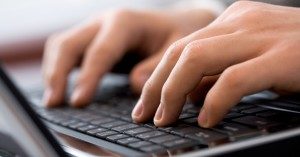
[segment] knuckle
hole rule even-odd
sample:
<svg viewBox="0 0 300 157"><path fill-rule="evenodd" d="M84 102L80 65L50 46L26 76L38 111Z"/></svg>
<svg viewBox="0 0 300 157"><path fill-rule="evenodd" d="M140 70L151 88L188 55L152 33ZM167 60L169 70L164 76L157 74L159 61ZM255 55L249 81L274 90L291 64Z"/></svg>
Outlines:
<svg viewBox="0 0 300 157"><path fill-rule="evenodd" d="M201 41L202 42L196 41L198 42L193 42L188 44L185 48L183 52L183 56L186 61L191 64L195 64L200 65L198 64L205 65L206 65L209 60L210 62L209 53L208 54L206 50L207 50L207 44Z"/></svg>
<svg viewBox="0 0 300 157"><path fill-rule="evenodd" d="M182 42L180 41L176 41L175 43L171 44L171 45L167 50L165 55L168 60L176 60L178 59L180 55L182 50L183 50L184 46Z"/></svg>
<svg viewBox="0 0 300 157"><path fill-rule="evenodd" d="M232 66L234 67L230 67L226 69L223 73L223 75L222 79L223 85L225 85L230 89L239 89L243 86L245 78L244 80L243 77L243 70L242 70L237 66Z"/></svg>
<svg viewBox="0 0 300 157"><path fill-rule="evenodd" d="M155 87L149 78L148 82L147 80L143 88L143 92L142 93L146 94L146 95L154 93L157 93L156 89L156 85Z"/></svg>
<svg viewBox="0 0 300 157"><path fill-rule="evenodd" d="M52 50L54 50L60 53L67 53L72 52L68 50L73 47L73 42L72 38L71 38L66 34L62 33L62 34L56 36L52 39L50 39L50 44L48 48Z"/></svg>

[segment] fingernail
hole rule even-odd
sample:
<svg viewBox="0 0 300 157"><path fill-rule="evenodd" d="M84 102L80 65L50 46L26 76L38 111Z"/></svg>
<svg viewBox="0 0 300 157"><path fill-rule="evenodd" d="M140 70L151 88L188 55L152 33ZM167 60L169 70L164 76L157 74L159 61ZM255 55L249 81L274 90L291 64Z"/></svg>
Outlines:
<svg viewBox="0 0 300 157"><path fill-rule="evenodd" d="M158 122L162 119L163 111L163 105L160 104L154 118L154 121Z"/></svg>
<svg viewBox="0 0 300 157"><path fill-rule="evenodd" d="M139 100L135 107L133 111L133 117L136 118L140 117L143 111L143 107L144 108L142 103L141 100Z"/></svg>
<svg viewBox="0 0 300 157"><path fill-rule="evenodd" d="M48 89L46 89L43 96L43 100L42 101L44 106L48 106L47 107L52 105L51 102L52 90Z"/></svg>
<svg viewBox="0 0 300 157"><path fill-rule="evenodd" d="M203 108L202 108L200 113L199 120L200 126L205 127L207 127L207 114L205 109Z"/></svg>

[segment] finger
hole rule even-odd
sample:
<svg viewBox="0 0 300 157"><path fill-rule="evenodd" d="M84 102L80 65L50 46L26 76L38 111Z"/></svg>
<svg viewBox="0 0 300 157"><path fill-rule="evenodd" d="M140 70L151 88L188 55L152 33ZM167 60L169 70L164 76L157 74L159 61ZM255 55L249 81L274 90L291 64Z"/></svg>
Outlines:
<svg viewBox="0 0 300 157"><path fill-rule="evenodd" d="M136 105L133 113L135 121L140 122L146 121L153 117L158 106L160 102L161 90L163 85L170 73L177 61L182 51L187 44L187 43L196 39L200 39L205 38L212 37L217 35L230 33L233 30L231 30L224 26L224 27L215 26L213 27L207 27L188 36L171 45L167 50L159 64L145 84L140 99ZM143 110L148 111L143 113ZM135 111L140 111L136 113ZM139 110L135 109L139 108Z"/></svg>
<svg viewBox="0 0 300 157"><path fill-rule="evenodd" d="M132 89L135 93L141 93L143 87L145 83L149 78L153 72L157 65L161 59L163 55L163 52L160 52L144 60L135 66L130 74L130 82Z"/></svg>
<svg viewBox="0 0 300 157"><path fill-rule="evenodd" d="M203 78L197 86L188 96L188 100L194 103L194 104L198 104L203 103L205 97L208 92L215 83L219 77L219 75L216 75L212 76L207 76L203 77Z"/></svg>
<svg viewBox="0 0 300 157"><path fill-rule="evenodd" d="M231 107L235 105L240 101L242 97L248 95L267 89L271 88L274 81L274 73L276 73L270 63L271 59L263 56L261 56L251 60L238 64L228 68L222 73L220 77L216 83L208 93L198 119L199 124L203 127L211 127L218 123L230 109Z"/></svg>
<svg viewBox="0 0 300 157"><path fill-rule="evenodd" d="M58 105L64 100L65 90L67 82L67 78L68 74L79 59L82 53L85 48L95 35L99 28L99 23L94 21L90 21L76 27L65 33L56 37L49 39L46 45L45 49L45 53L43 59L43 67L42 69L44 78L45 86L45 91L43 100L45 105L49 107L53 106Z"/></svg>
<svg viewBox="0 0 300 157"><path fill-rule="evenodd" d="M108 71L110 70L115 63L119 61L124 54L125 50L131 46L131 41L129 40L135 37L129 35L129 26L123 26L125 25L121 23L117 23L114 21L108 21L102 25L101 31L97 35L89 47L83 61L82 67L78 78L76 82L76 87L71 97L71 104L78 107L87 105L91 99L96 88L100 78ZM121 28L120 25L123 25ZM126 30L123 28L127 28Z"/></svg>
<svg viewBox="0 0 300 157"><path fill-rule="evenodd" d="M227 35L223 35L205 39L195 41L186 46L180 58L163 86L162 90L160 107L155 116L154 121L156 125L161 126L169 124L175 122L181 113L182 107L185 103L187 95L194 90L197 85L201 80L205 76L209 76L216 75L220 73L225 69L231 65L236 64L249 59L256 57L260 51L257 47L257 43L254 41L250 41L254 44L249 44L249 38L242 38L239 33L234 33ZM235 46L236 42L240 46Z"/></svg>

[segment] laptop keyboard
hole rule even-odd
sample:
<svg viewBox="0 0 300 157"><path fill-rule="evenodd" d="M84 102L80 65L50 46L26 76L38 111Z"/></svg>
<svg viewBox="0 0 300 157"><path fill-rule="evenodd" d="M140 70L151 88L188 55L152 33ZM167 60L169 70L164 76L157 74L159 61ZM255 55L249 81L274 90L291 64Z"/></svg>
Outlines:
<svg viewBox="0 0 300 157"><path fill-rule="evenodd" d="M53 124L90 136L113 143L132 150L147 154L166 154L171 152L175 153L182 152L182 150L198 150L247 139L252 137L263 136L285 129L293 128L299 126L300 122L300 117L298 114L290 113L269 109L264 107L264 103L250 104L252 103L241 103L231 109L222 122L210 129L205 129L198 126L197 119L200 108L190 104L185 105L178 121L173 125L166 127L157 127L151 122L143 124L138 124L132 121L131 112L136 103L137 99L131 96L122 97L116 96L106 101L99 100L82 109L78 109L66 106L58 108L48 109L37 106L40 105L40 96L32 96L32 102L35 110L42 119ZM285 101L291 105L296 103Z"/></svg>

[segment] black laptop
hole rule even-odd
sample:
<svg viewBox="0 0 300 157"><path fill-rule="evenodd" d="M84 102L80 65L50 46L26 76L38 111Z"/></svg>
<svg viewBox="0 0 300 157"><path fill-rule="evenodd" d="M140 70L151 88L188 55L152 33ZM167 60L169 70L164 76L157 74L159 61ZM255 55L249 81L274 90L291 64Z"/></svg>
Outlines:
<svg viewBox="0 0 300 157"><path fill-rule="evenodd" d="M241 156L265 155L270 156L299 156L298 147L300 143L300 103L299 94L281 97L267 91L246 97L228 113L222 122L210 129L201 128L197 124L197 116L201 106L197 106L191 103L185 105L178 121L171 126L158 128L150 121L140 125L131 120L131 112L138 98L130 92L127 75L108 74L101 85L92 104L84 108L79 109L70 107L66 104L60 108L47 109L42 107L41 100L43 92L42 88L34 89L28 89L24 96L15 86L0 67L0 118L5 127L1 126L0 132L0 156L35 156L39 157L48 156L68 156L49 131L49 129L101 147L123 156Z"/></svg>

